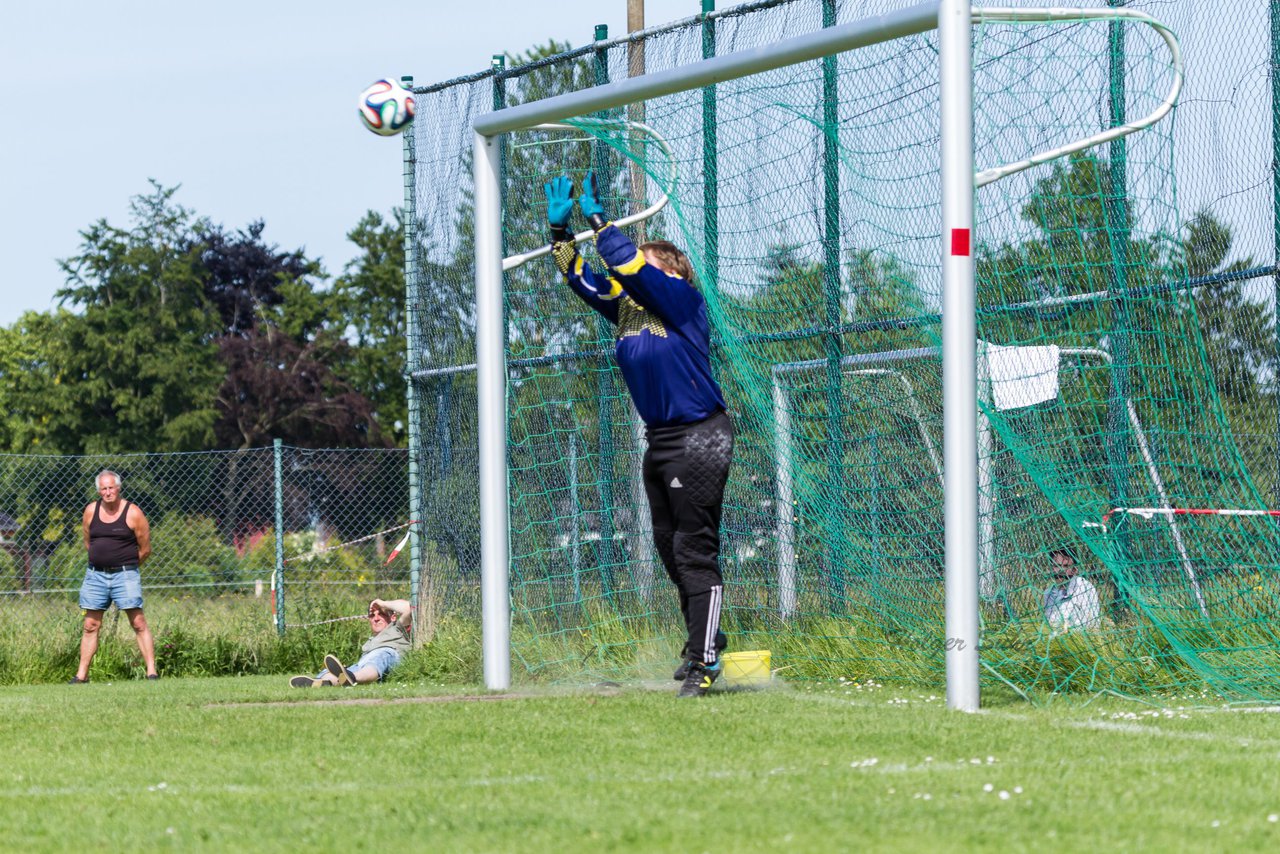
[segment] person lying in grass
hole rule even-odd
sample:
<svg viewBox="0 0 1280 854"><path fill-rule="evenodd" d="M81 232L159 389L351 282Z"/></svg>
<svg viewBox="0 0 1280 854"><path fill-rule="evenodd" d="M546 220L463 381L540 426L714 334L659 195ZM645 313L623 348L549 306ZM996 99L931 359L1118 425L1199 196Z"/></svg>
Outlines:
<svg viewBox="0 0 1280 854"><path fill-rule="evenodd" d="M315 676L299 675L290 680L290 686L302 688L321 686L351 686L379 681L397 664L410 647L409 632L412 622L412 610L408 600L387 600L375 599L369 604L368 617L372 637L363 645L361 657L351 667L346 667L337 656L331 654L324 656L325 669Z"/></svg>

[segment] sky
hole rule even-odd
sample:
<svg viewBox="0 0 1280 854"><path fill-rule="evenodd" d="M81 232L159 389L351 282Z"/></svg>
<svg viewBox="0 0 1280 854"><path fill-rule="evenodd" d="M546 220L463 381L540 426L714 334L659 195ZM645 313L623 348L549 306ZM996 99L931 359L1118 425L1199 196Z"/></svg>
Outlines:
<svg viewBox="0 0 1280 854"><path fill-rule="evenodd" d="M410 74L420 86L484 70L495 53L520 53L553 39L578 47L592 40L595 24L608 24L610 37L625 34L627 0L471 0L464 2L388 0L371 5L335 0L223 0L215 4L160 0L51 0L0 3L0 298L0 326L10 326L24 311L49 311L64 280L57 261L77 254L81 231L104 217L113 226L127 227L129 199L150 192L149 178L167 187L181 185L174 202L235 231L261 218L267 224L263 239L285 250L303 249L335 276L356 253L345 237L368 209L386 213L403 202L400 144L365 131L355 113L359 92L377 78ZM644 0L646 27L687 18L700 12L701 0Z"/></svg>

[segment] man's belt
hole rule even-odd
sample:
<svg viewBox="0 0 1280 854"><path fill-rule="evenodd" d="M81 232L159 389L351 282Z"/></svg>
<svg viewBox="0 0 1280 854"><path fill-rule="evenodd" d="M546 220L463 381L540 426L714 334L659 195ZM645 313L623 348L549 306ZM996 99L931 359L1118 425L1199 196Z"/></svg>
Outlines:
<svg viewBox="0 0 1280 854"><path fill-rule="evenodd" d="M138 569L138 565L106 566L90 564L88 568L101 573L112 574L127 570L134 570Z"/></svg>

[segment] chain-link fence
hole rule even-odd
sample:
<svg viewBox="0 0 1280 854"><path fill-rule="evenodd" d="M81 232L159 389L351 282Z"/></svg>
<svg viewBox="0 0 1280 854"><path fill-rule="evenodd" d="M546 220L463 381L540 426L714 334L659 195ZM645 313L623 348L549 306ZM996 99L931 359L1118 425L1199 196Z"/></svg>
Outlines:
<svg viewBox="0 0 1280 854"><path fill-rule="evenodd" d="M143 510L150 524L153 553L141 571L146 596L251 597L261 600L263 619L276 621L281 628L363 612L364 603L374 597L409 598L413 579L411 554L438 571L447 558L433 545L395 550L409 530L406 450L315 450L279 447L197 453L83 456L79 457L0 455L0 603L12 604L34 595L75 599L87 564L81 523L86 506L96 500L95 475L105 469L121 475L123 497Z"/></svg>

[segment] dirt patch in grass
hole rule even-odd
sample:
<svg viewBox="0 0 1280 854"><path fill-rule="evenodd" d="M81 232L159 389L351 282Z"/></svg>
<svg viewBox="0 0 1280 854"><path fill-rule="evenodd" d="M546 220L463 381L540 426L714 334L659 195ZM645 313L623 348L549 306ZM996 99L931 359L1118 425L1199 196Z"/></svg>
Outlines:
<svg viewBox="0 0 1280 854"><path fill-rule="evenodd" d="M323 702L327 704L362 706L401 704L491 702L541 698L550 694L534 692L450 695L436 695L405 697L332 697L339 689L314 689L325 697L314 700L300 696L295 700L232 702L206 704L203 708L210 709L240 707L277 707L294 706L304 703ZM622 693L621 686L606 685L598 687L588 692L591 696L615 697Z"/></svg>
<svg viewBox="0 0 1280 854"><path fill-rule="evenodd" d="M312 701L301 698L291 701L272 701L206 704L203 708L256 707L273 707L294 706L300 703L321 702L329 704L364 706L416 703L454 703L499 701L531 698L536 695L516 694L495 694L493 695L452 695L391 698L340 698Z"/></svg>

